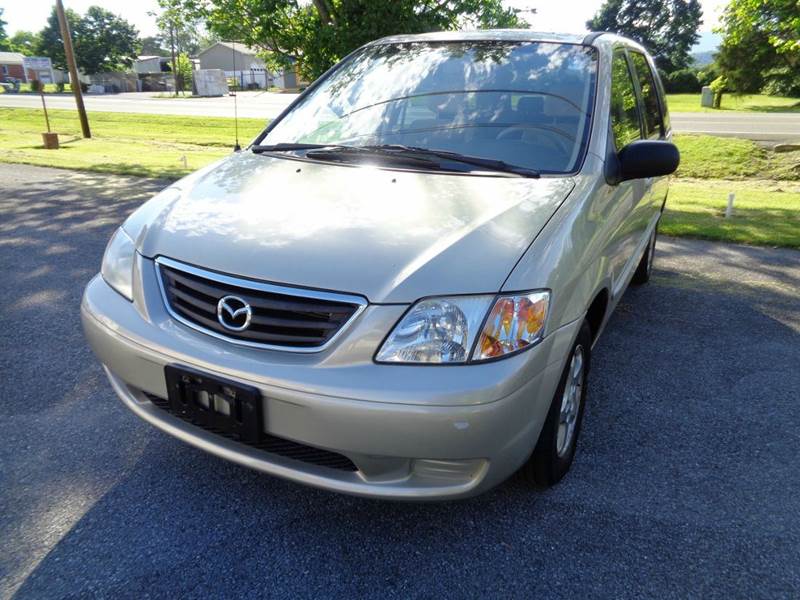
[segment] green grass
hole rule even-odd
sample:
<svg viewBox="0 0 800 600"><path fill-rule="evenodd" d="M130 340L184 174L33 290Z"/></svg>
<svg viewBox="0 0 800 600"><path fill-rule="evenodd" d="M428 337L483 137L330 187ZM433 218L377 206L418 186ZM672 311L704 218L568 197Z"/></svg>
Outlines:
<svg viewBox="0 0 800 600"><path fill-rule="evenodd" d="M747 183L715 180L693 181L676 180L672 182L665 212L658 231L666 235L681 236L748 244L800 248L800 187L788 192L772 183L757 182ZM735 192L734 215L727 220L724 216L729 192Z"/></svg>
<svg viewBox="0 0 800 600"><path fill-rule="evenodd" d="M800 98L792 98L762 95L742 95L724 94L720 109L705 108L700 105L701 94L667 94L667 103L670 111L679 112L712 112L721 110L767 112L800 112Z"/></svg>
<svg viewBox="0 0 800 600"><path fill-rule="evenodd" d="M89 114L93 138L83 140L75 111L49 110L52 131L60 133L61 148L57 150L44 150L40 134L46 130L42 110L0 108L0 161L63 168L176 179L230 153L234 140L233 120L228 118L185 117L99 112ZM247 142L263 128L266 122L258 119L239 119L240 141ZM182 161L186 156L186 167Z"/></svg>
<svg viewBox="0 0 800 600"><path fill-rule="evenodd" d="M800 180L800 152L777 153L763 147L750 140L735 138L727 138L704 135L676 135L674 140L681 153L681 164L677 173L679 177L725 179L741 179L750 178L784 180Z"/></svg>

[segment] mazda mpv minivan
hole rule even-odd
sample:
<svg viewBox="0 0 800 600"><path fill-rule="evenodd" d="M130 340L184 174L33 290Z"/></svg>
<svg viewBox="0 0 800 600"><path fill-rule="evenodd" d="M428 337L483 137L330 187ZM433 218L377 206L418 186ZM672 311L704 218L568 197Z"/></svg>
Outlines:
<svg viewBox="0 0 800 600"><path fill-rule="evenodd" d="M520 470L540 487L560 481L573 461L585 403L592 348L628 283L647 282L667 191L666 177L678 166L662 86L651 59L640 45L615 35L594 33L584 37L516 31L482 31L389 37L357 49L313 84L246 148L171 185L135 211L111 237L99 273L87 286L81 307L85 333L118 396L134 413L169 434L220 457L278 476L338 492L393 499L438 499L464 497L483 492Z"/></svg>

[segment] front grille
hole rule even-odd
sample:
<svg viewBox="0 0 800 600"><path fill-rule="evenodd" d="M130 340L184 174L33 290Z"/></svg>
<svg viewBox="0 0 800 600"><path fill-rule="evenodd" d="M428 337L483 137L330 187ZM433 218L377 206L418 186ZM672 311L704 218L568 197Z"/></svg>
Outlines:
<svg viewBox="0 0 800 600"><path fill-rule="evenodd" d="M325 346L366 303L362 297L295 289L207 272L160 257L157 261L164 298L172 315L185 323L205 331L243 344L299 351L315 351ZM233 331L222 326L217 317L217 304L223 297L232 295L247 302L253 311L249 326L244 331Z"/></svg>
<svg viewBox="0 0 800 600"><path fill-rule="evenodd" d="M145 392L146 397L157 407L191 424L213 433L268 453L307 463L343 471L357 471L355 464L346 456L333 452L309 446L296 442L267 434L262 432L260 440L256 443L244 442L235 436L209 426L203 425L174 412L171 408L168 400L159 397Z"/></svg>

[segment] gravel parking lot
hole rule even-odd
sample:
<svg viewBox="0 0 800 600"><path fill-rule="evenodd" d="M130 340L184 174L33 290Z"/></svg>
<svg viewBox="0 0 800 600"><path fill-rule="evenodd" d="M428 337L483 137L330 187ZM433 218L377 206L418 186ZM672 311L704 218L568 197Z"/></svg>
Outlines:
<svg viewBox="0 0 800 600"><path fill-rule="evenodd" d="M241 468L193 449L141 422L118 402L83 339L78 310L82 288L99 267L103 247L116 224L164 183L0 164L0 379L3 383L0 422L0 598L127 597L617 597L708 597L787 598L800 596L800 299L800 252L671 239L660 239L654 279L647 287L628 290L595 352L583 433L573 472L555 489L536 493L515 478L482 497L456 503L419 505L370 501L317 491Z"/></svg>

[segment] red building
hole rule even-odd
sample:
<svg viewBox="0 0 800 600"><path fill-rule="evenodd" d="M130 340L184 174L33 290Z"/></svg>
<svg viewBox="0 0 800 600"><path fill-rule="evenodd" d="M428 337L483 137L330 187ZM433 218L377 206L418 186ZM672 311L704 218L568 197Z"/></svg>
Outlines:
<svg viewBox="0 0 800 600"><path fill-rule="evenodd" d="M12 52L0 52L0 78L10 77L25 81L27 80L23 65L24 55L20 53Z"/></svg>

